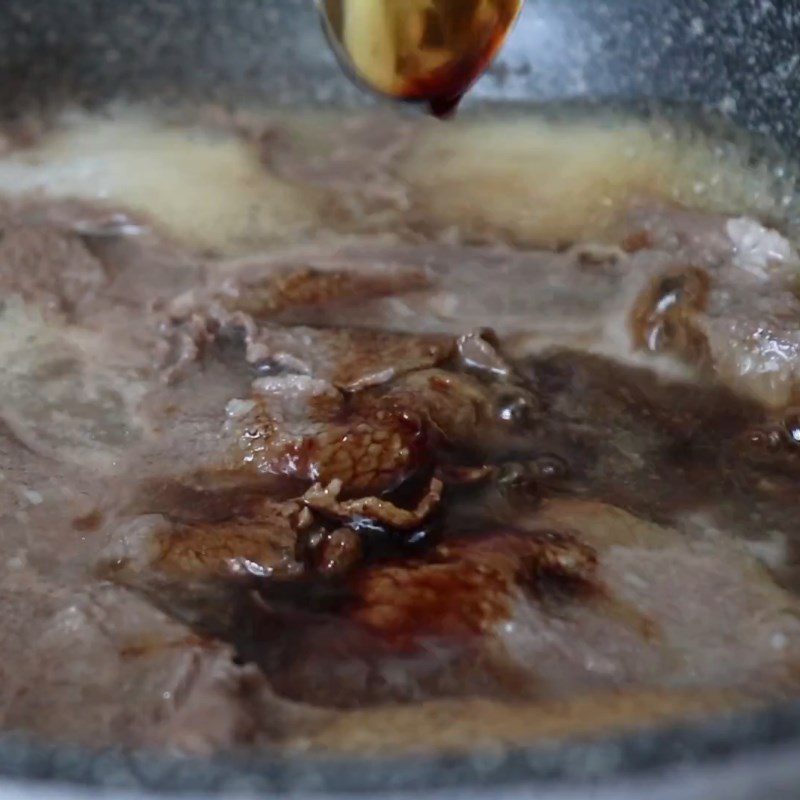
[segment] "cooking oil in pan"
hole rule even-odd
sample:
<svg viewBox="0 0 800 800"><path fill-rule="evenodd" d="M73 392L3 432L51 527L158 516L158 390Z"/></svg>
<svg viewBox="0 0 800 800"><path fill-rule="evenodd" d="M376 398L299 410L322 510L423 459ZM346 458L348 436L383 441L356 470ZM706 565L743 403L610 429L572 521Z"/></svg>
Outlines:
<svg viewBox="0 0 800 800"><path fill-rule="evenodd" d="M0 192L18 197L30 194L113 203L149 217L165 232L190 246L235 254L309 236L374 233L401 237L450 237L461 242L545 249L580 240L613 240L618 223L637 205L669 205L776 220L784 227L800 229L795 170L789 163L752 159L750 148L665 122L648 121L610 112L547 117L533 112L494 109L488 114L472 110L449 123L446 138L435 121L394 112L252 112L255 128L278 132L270 140L261 140L226 124L210 126L198 121L172 125L153 112L134 107L117 107L100 116L76 112L64 116L32 145L0 157ZM331 214L330 185L348 202L338 217Z"/></svg>

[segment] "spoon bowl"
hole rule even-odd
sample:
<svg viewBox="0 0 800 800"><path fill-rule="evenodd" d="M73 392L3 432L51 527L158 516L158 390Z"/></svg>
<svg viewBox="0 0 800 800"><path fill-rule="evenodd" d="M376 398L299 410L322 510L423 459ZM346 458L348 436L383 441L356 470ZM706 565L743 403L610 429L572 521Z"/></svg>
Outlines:
<svg viewBox="0 0 800 800"><path fill-rule="evenodd" d="M524 0L316 0L329 39L345 70L360 84L381 95L404 101L425 103L436 116L446 116L455 109L464 94L486 69L505 41L524 4Z"/></svg>

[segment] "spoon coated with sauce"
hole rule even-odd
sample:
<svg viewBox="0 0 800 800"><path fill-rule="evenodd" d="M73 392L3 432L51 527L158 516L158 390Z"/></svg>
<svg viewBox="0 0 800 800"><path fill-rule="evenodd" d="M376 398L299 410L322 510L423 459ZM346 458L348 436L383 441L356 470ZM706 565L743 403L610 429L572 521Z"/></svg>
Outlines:
<svg viewBox="0 0 800 800"><path fill-rule="evenodd" d="M525 0L316 0L330 40L342 64L361 83L383 95L400 100L425 104L436 117L447 117L454 111L464 94L486 69L503 44L523 5Z"/></svg>

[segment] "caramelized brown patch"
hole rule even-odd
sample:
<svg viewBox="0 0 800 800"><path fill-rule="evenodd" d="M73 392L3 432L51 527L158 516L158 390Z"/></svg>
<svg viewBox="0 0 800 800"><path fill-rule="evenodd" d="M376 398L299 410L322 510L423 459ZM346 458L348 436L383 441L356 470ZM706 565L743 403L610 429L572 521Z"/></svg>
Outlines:
<svg viewBox="0 0 800 800"><path fill-rule="evenodd" d="M249 487L237 490L230 488L202 491L179 486L153 498L153 504L120 526L120 547L110 547L101 562L101 569L125 583L137 583L151 571L161 576L181 580L254 575L293 574L298 566L294 561L295 539L294 525L300 506L294 501L282 501L257 493Z"/></svg>
<svg viewBox="0 0 800 800"><path fill-rule="evenodd" d="M283 475L309 482L318 481L324 484L337 480L342 482L345 494L360 493L379 493L399 484L423 464L427 457L425 427L420 419L406 412L378 405L370 414L347 410L320 425L320 432L309 435L294 435L271 416L263 406L256 419L249 420L241 441L248 458L260 472Z"/></svg>
<svg viewBox="0 0 800 800"><path fill-rule="evenodd" d="M88 533L97 531L101 526L103 522L103 515L100 510L96 509L81 516L74 518L72 522L73 527L76 531Z"/></svg>
<svg viewBox="0 0 800 800"><path fill-rule="evenodd" d="M193 634L177 639L166 639L154 636L144 636L129 640L119 650L120 657L124 659L130 659L147 658L161 653L167 650L180 650L186 648L213 648L213 644L209 639Z"/></svg>
<svg viewBox="0 0 800 800"><path fill-rule="evenodd" d="M433 367L445 361L453 351L454 343L450 337L428 336L410 336L374 331L360 331L351 333L346 348L332 372L332 382L344 391L354 392L387 382L404 374Z"/></svg>
<svg viewBox="0 0 800 800"><path fill-rule="evenodd" d="M424 562L374 567L356 578L354 587L358 600L352 614L354 619L395 646L406 649L425 637L443 637L457 640L485 633L494 625L510 616L515 597L522 591L540 595L554 587L570 592L590 584L594 577L597 561L594 551L571 536L548 531L530 533L515 532L501 533L477 540L460 540L444 543Z"/></svg>
<svg viewBox="0 0 800 800"><path fill-rule="evenodd" d="M220 291L218 297L226 308L232 311L241 311L259 318L272 317L290 311L304 310L311 311L342 302L353 302L427 288L430 282L424 271L409 269L387 273L372 273L341 269L319 269L311 267L288 268L274 273L266 266L260 276L257 269L252 277L244 273L235 290L230 292Z"/></svg>
<svg viewBox="0 0 800 800"><path fill-rule="evenodd" d="M247 462L264 474L277 474L326 485L335 480L341 481L343 497L380 494L400 484L420 470L434 467L443 445L479 452L499 429L493 390L470 376L439 369L423 369L410 372L388 384L343 397L335 396L329 384L306 378L270 379L270 394L257 397L255 408L240 422L243 432L239 440ZM285 395L296 390L290 409L286 407ZM303 385L306 395L296 388Z"/></svg>
<svg viewBox="0 0 800 800"><path fill-rule="evenodd" d="M262 524L235 522L211 524L174 525L168 533L160 537L160 554L152 567L164 573L176 575L184 574L196 577L252 573L259 574L269 574L289 568L293 561L294 545L294 536L291 530L278 526L272 519Z"/></svg>
<svg viewBox="0 0 800 800"><path fill-rule="evenodd" d="M652 248L654 244L652 236L646 229L640 229L630 233L622 240L621 245L622 249L627 253L632 254L647 249Z"/></svg>
<svg viewBox="0 0 800 800"><path fill-rule="evenodd" d="M678 355L694 364L702 364L709 360L708 344L704 335L694 324L694 315L703 312L707 307L712 282L705 271L692 267L660 275L639 297L630 315L630 320L635 347L652 352L668 352Z"/></svg>
<svg viewBox="0 0 800 800"><path fill-rule="evenodd" d="M495 398L485 385L466 375L439 369L414 371L392 384L387 400L397 407L407 409L428 420L444 441L472 450L480 450L491 437L492 426L496 423Z"/></svg>

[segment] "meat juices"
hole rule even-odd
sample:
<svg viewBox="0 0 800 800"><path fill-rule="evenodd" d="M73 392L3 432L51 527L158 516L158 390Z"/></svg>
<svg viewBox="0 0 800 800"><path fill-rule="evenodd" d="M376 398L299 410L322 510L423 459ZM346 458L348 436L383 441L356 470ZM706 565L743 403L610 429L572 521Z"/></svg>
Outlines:
<svg viewBox="0 0 800 800"><path fill-rule="evenodd" d="M155 212L38 196L8 198L0 208L0 364L0 499L0 623L6 655L0 668L0 721L4 728L93 746L97 741L205 754L236 748L369 752L469 749L476 741L508 744L654 723L794 697L800 690L800 609L794 500L800 469L797 252L789 239L749 217L672 208L643 199L622 214L601 244L578 240L555 250L504 241L502 233L433 233L436 216L421 227L401 154L415 132L398 125L393 137L356 137L361 158L346 150L312 157L288 150L273 121L267 131L249 121L237 134L266 172L279 167L288 197L302 188L376 219L391 207L392 230L308 231L290 241L226 247L193 246Z"/></svg>

